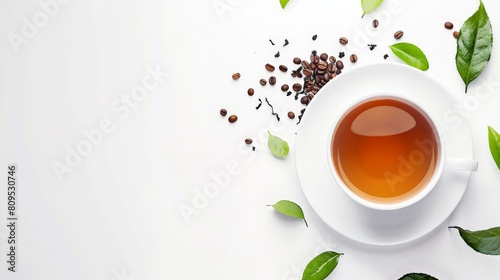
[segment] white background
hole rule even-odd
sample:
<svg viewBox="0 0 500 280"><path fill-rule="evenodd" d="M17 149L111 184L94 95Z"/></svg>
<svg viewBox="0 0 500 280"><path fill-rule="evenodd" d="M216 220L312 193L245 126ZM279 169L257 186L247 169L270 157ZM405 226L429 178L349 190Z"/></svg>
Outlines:
<svg viewBox="0 0 500 280"><path fill-rule="evenodd" d="M488 151L487 124L500 130L500 76L499 45L495 44L491 61L483 75L471 85L467 96L454 64L456 44L451 31L444 29L444 21L453 21L456 30L477 9L478 1L385 0L378 10L363 17L359 1L335 0L294 0L282 11L278 0L96 1L66 0L48 8L50 15L42 7L50 0L32 1L3 0L0 6L0 169L4 170L0 195L0 279L7 279L300 279L305 264L319 252L330 250L344 253L337 268L328 279L396 279L408 272L425 272L441 279L500 279L500 257L482 255L472 251L448 225L456 225L475 230L500 226L500 173ZM475 156L479 161L479 170L473 175L464 198L450 219L426 237L408 245L391 248L371 247L356 243L335 233L319 219L303 197L295 172L294 157L296 122L287 119L284 114L291 110L298 114L303 105L282 93L277 86L261 88L257 80L270 76L263 67L265 63L292 65L291 59L296 56L307 58L312 49L332 54L356 52L360 60L356 64L346 63L346 71L371 63L384 63L383 55L390 52L387 46L396 42L391 34L400 29L405 31L404 40L419 45L427 55L431 65L426 74L439 81L462 100L472 128ZM18 188L17 273L7 272L7 207L6 188L7 164L17 163ZM265 205L289 198L302 206L309 223L308 228L300 221L283 217ZM170 74L160 76L158 85L130 108L122 101L151 74L147 68ZM84 133L98 129L104 120L113 128L86 151L86 155L68 165L67 157L87 140ZM272 156L265 145L267 129L288 140L292 148L287 160L278 160ZM496 38L500 38L500 5L494 0L485 0ZM204 202L198 195L222 178L228 167L235 173ZM282 122L276 124L266 104L257 112L258 98L268 97L282 117ZM222 107L239 116L238 123L230 124L218 114ZM67 166L59 180L54 168L56 163ZM247 137L254 138L255 153L242 142ZM361 34L378 46L373 52L368 49ZM340 47L339 36L347 36L351 42L345 47ZM370 26L373 18L379 18L380 26L376 31ZM242 72L242 78L235 82L230 77L235 72ZM245 94L248 87L256 87L255 97ZM292 80L287 75L276 73L279 81ZM183 215L181 210L188 207L196 212ZM285 38L291 43L282 48ZM389 61L399 61L391 54ZM281 58L273 57L278 50Z"/></svg>

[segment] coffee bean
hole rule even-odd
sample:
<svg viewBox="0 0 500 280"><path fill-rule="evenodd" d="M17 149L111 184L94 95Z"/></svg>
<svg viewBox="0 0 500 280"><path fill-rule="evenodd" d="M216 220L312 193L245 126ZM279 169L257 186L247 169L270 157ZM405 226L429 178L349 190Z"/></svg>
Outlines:
<svg viewBox="0 0 500 280"><path fill-rule="evenodd" d="M330 63L329 65L328 63L327 72L332 73L335 71L335 63Z"/></svg>
<svg viewBox="0 0 500 280"><path fill-rule="evenodd" d="M337 68L335 72L336 75L340 75L342 72L342 70Z"/></svg>
<svg viewBox="0 0 500 280"><path fill-rule="evenodd" d="M305 105L308 105L310 101L310 100L307 96L303 96L300 100L301 103Z"/></svg>
<svg viewBox="0 0 500 280"><path fill-rule="evenodd" d="M293 63L298 65L301 64L302 60L300 58L296 57L293 59Z"/></svg>
<svg viewBox="0 0 500 280"><path fill-rule="evenodd" d="M301 63L302 67L305 69L311 69L311 67L309 63L310 62L308 62L305 60L304 59Z"/></svg>
<svg viewBox="0 0 500 280"><path fill-rule="evenodd" d="M253 88L249 88L247 92L249 96L253 96L254 94L254 89Z"/></svg>
<svg viewBox="0 0 500 280"><path fill-rule="evenodd" d="M283 84L281 87L281 89L283 92L287 92L289 90L289 86L287 84Z"/></svg>
<svg viewBox="0 0 500 280"><path fill-rule="evenodd" d="M375 18L372 22L372 26L375 28L377 28L379 25L379 21L376 19Z"/></svg>
<svg viewBox="0 0 500 280"><path fill-rule="evenodd" d="M279 68L279 70L283 72L287 72L288 70L288 68L284 65L280 65Z"/></svg>
<svg viewBox="0 0 500 280"><path fill-rule="evenodd" d="M295 118L295 114L294 113L290 111L291 112L287 112L289 113L287 114L289 118L290 119L294 119Z"/></svg>
<svg viewBox="0 0 500 280"><path fill-rule="evenodd" d="M344 67L344 65L342 61L340 60L339 59L336 63L336 66L337 70L342 70Z"/></svg>
<svg viewBox="0 0 500 280"><path fill-rule="evenodd" d="M336 62L336 58L334 56L330 56L329 59L329 60L331 63L335 63Z"/></svg>
<svg viewBox="0 0 500 280"><path fill-rule="evenodd" d="M241 76L241 74L239 73L235 73L232 75L232 79L234 80L238 80Z"/></svg>
<svg viewBox="0 0 500 280"><path fill-rule="evenodd" d="M226 116L227 114L227 110L225 109L220 109L220 115L222 116Z"/></svg>
<svg viewBox="0 0 500 280"><path fill-rule="evenodd" d="M302 87L302 85L298 83L294 83L292 87L293 91L297 92L301 91Z"/></svg>
<svg viewBox="0 0 500 280"><path fill-rule="evenodd" d="M449 22L445 22L444 27L449 30L453 29L454 26L453 23Z"/></svg>
<svg viewBox="0 0 500 280"><path fill-rule="evenodd" d="M329 54L323 53L320 55L320 60L325 61L327 61L329 56L327 55Z"/></svg>
<svg viewBox="0 0 500 280"><path fill-rule="evenodd" d="M312 38L312 40L316 41L314 40L316 40L318 36L316 35L315 34Z"/></svg>
<svg viewBox="0 0 500 280"><path fill-rule="evenodd" d="M249 145L253 143L253 140L250 138L246 138L245 141L245 143Z"/></svg>
<svg viewBox="0 0 500 280"><path fill-rule="evenodd" d="M400 39L404 34L404 32L400 30L394 33L394 38L396 39Z"/></svg>
<svg viewBox="0 0 500 280"><path fill-rule="evenodd" d="M267 83L266 79L260 79L260 81L259 81L262 86L265 86Z"/></svg>
<svg viewBox="0 0 500 280"><path fill-rule="evenodd" d="M239 118L235 115L231 115L228 119L229 122L232 123L236 122L238 119Z"/></svg>
<svg viewBox="0 0 500 280"><path fill-rule="evenodd" d="M458 39L459 35L459 32L458 31L454 31L453 33L453 37L456 39Z"/></svg>
<svg viewBox="0 0 500 280"><path fill-rule="evenodd" d="M265 67L268 71L273 72L275 69L276 68L272 65L268 63L268 64L265 65Z"/></svg>
<svg viewBox="0 0 500 280"><path fill-rule="evenodd" d="M324 61L320 61L317 65L318 69L321 70L326 70L326 69L328 65L328 63Z"/></svg>
<svg viewBox="0 0 500 280"><path fill-rule="evenodd" d="M339 42L341 43L339 44L346 45L348 43L348 39L345 37L340 37Z"/></svg>
<svg viewBox="0 0 500 280"><path fill-rule="evenodd" d="M310 77L312 75L312 71L309 69L305 69L304 68L303 73L306 77Z"/></svg>
<svg viewBox="0 0 500 280"><path fill-rule="evenodd" d="M358 59L357 55L356 54L352 54L350 57L350 60L352 63L356 63Z"/></svg>
<svg viewBox="0 0 500 280"><path fill-rule="evenodd" d="M275 85L276 83L276 77L275 76L271 76L269 79L269 84L271 85Z"/></svg>

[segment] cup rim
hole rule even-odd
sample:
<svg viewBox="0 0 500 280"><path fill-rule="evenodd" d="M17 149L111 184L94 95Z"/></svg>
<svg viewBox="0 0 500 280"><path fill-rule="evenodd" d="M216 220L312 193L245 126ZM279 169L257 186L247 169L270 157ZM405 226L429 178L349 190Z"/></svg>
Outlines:
<svg viewBox="0 0 500 280"><path fill-rule="evenodd" d="M434 188L437 184L443 172L445 159L445 145L439 129L427 111L411 99L405 96L393 93L374 93L357 100L344 107L344 110L336 115L330 128L327 141L327 153L326 155L330 171L336 182L343 191L354 201L366 207L377 210L396 210L405 208L415 204L427 196ZM410 105L421 113L427 120L432 127L437 140L438 158L434 172L431 178L427 184L422 190L405 200L392 203L381 203L372 201L361 197L349 188L339 176L333 162L332 157L333 135L342 119L354 108L359 105L370 100L383 99L385 98L398 100Z"/></svg>

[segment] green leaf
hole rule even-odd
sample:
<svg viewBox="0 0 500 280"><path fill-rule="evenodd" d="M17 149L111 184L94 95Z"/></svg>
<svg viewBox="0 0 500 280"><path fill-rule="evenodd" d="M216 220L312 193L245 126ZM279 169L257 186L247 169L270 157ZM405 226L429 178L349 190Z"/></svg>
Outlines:
<svg viewBox="0 0 500 280"><path fill-rule="evenodd" d="M407 64L420 70L425 71L429 69L429 64L427 59L425 55L421 49L415 45L408 43L399 43L389 46L393 53L399 58Z"/></svg>
<svg viewBox="0 0 500 280"><path fill-rule="evenodd" d="M398 279L399 280L438 280L438 279L432 276L422 273L409 273Z"/></svg>
<svg viewBox="0 0 500 280"><path fill-rule="evenodd" d="M331 251L327 251L317 256L312 260L308 263L303 273L302 280L322 280L329 276L334 269L335 269L338 264L340 256L344 254Z"/></svg>
<svg viewBox="0 0 500 280"><path fill-rule="evenodd" d="M298 218L304 220L305 223L308 228L307 220L306 222L305 217L303 211L299 205L291 201L286 200L282 200L273 205L267 205L272 207L278 212L288 216Z"/></svg>
<svg viewBox="0 0 500 280"><path fill-rule="evenodd" d="M462 238L471 248L480 253L488 255L500 255L500 227L493 228L485 230L475 231L471 231L463 229L457 226L453 226L449 228L458 229L459 233Z"/></svg>
<svg viewBox="0 0 500 280"><path fill-rule="evenodd" d="M488 131L489 147L494 160L496 163L498 168L500 169L500 136L492 127L488 126Z"/></svg>
<svg viewBox="0 0 500 280"><path fill-rule="evenodd" d="M278 137L274 136L269 132L268 142L268 146L271 151L273 155L279 158L284 158L288 155L289 151L289 146L287 142Z"/></svg>
<svg viewBox="0 0 500 280"><path fill-rule="evenodd" d="M280 0L280 2L282 9L284 9L288 3L290 1L288 0Z"/></svg>
<svg viewBox="0 0 500 280"><path fill-rule="evenodd" d="M363 13L362 18L363 18L365 14L370 12L376 9L383 1L384 0L361 0L361 2Z"/></svg>
<svg viewBox="0 0 500 280"><path fill-rule="evenodd" d="M493 41L493 33L491 23L482 1L480 1L480 5L478 9L462 26L457 40L456 67L460 75L466 86L465 91L467 94L468 85L482 73L489 61L491 56Z"/></svg>

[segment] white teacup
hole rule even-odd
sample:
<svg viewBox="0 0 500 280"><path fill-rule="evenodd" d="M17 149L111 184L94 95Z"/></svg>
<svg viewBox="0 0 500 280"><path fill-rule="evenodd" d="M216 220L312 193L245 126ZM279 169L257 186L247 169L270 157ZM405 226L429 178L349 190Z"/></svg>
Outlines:
<svg viewBox="0 0 500 280"><path fill-rule="evenodd" d="M328 163L332 174L338 184L349 197L361 205L378 210L392 210L404 208L414 204L428 195L439 181L444 169L450 169L466 171L476 171L479 163L473 159L467 159L446 157L444 140L428 113L414 102L397 94L390 94L380 94L369 96L345 108L335 119L329 134L327 152Z"/></svg>

